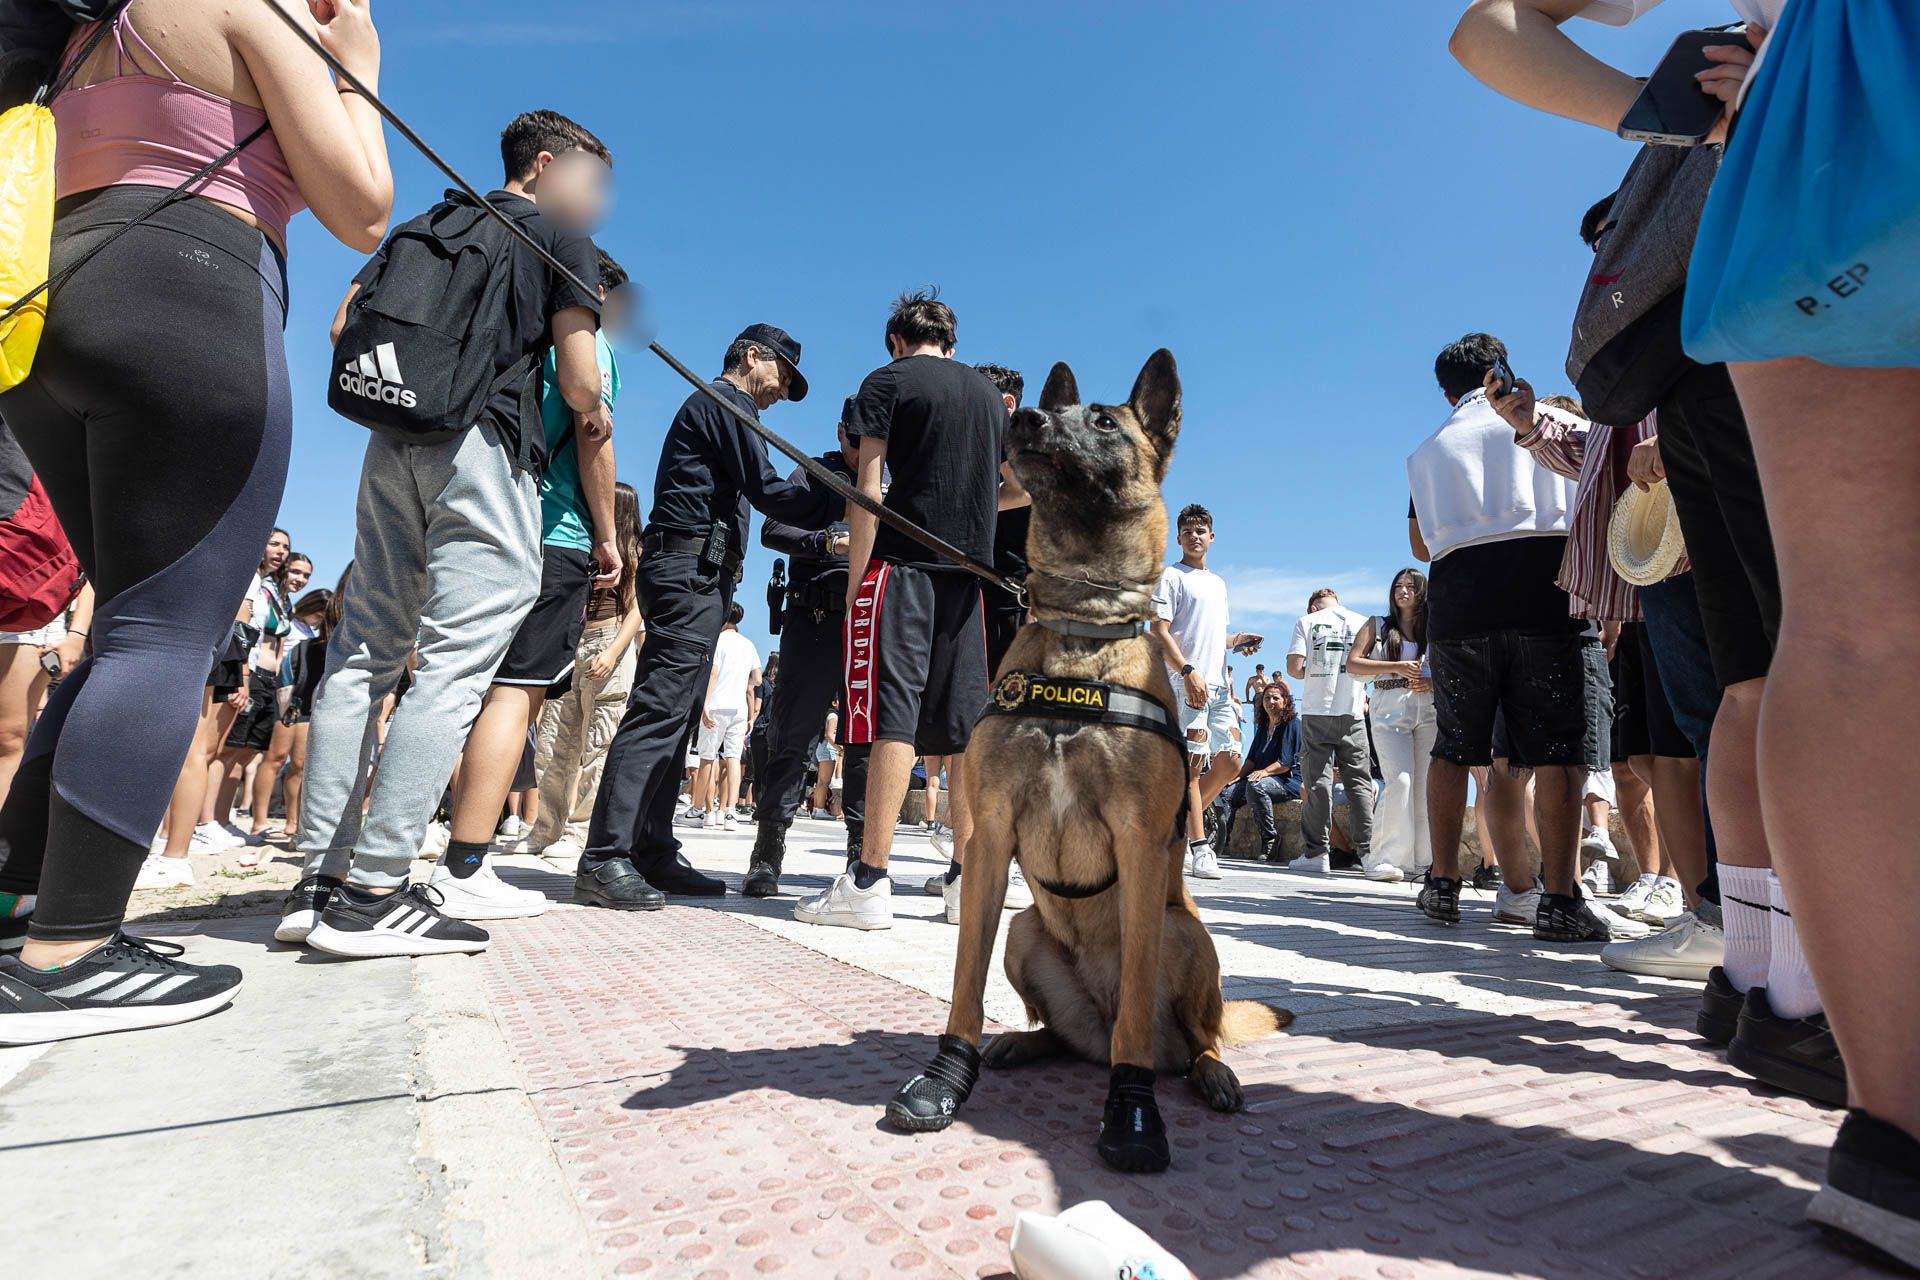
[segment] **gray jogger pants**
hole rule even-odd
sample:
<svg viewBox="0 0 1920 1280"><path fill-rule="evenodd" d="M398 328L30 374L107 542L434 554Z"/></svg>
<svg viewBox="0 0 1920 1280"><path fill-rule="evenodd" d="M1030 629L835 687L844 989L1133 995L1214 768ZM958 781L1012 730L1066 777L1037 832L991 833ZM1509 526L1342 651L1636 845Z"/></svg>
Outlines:
<svg viewBox="0 0 1920 1280"><path fill-rule="evenodd" d="M539 489L533 476L515 470L493 427L482 423L447 444L412 444L376 433L368 443L358 498L355 557L342 620L330 639L326 674L313 706L298 842L307 875L351 876L353 883L385 888L403 884L492 677L538 591L541 570ZM382 703L394 690L417 643L418 659L412 683L391 721L363 821L362 806Z"/></svg>
<svg viewBox="0 0 1920 1280"><path fill-rule="evenodd" d="M1370 850L1375 796L1365 720L1357 716L1308 716L1301 716L1303 732L1302 781L1304 795L1303 830L1306 857L1323 855L1329 852L1333 774L1337 767L1345 786L1350 815L1350 832L1355 849L1364 863Z"/></svg>

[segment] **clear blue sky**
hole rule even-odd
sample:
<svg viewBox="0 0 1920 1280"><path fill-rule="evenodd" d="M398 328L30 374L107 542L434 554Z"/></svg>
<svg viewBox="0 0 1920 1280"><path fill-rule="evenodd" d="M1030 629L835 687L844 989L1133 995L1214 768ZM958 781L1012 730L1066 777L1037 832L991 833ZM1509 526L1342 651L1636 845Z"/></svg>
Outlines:
<svg viewBox="0 0 1920 1280"><path fill-rule="evenodd" d="M1465 331L1485 328L1510 343L1515 369L1543 391L1563 389L1566 338L1587 255L1575 236L1580 212L1614 185L1632 155L1628 143L1509 104L1467 77L1444 48L1462 0L1288 1L1194 5L988 0L932 5L840 0L775 5L746 0L583 0L537 7L511 0L389 0L375 7L384 45L383 96L477 185L498 185L498 129L519 110L548 106L585 122L615 151L619 204L599 240L648 288L663 343L701 373L714 373L728 340L748 322L777 323L803 341L810 400L770 410L767 423L812 452L830 448L839 404L885 356L881 334L888 302L900 289L937 283L959 315L959 358L1021 368L1034 395L1053 361L1068 360L1088 398L1122 399L1146 355L1163 344L1180 360L1185 423L1165 493L1170 508L1201 500L1218 518L1214 565L1230 579L1237 625L1266 632L1272 665L1310 588L1331 583L1354 608L1378 608L1392 573L1406 562L1404 457L1446 413L1430 373L1436 350ZM326 326L358 259L302 215L291 234L293 308L287 335L296 399L294 462L281 520L329 584L351 554L353 497L365 433L325 409ZM621 477L649 494L661 432L689 388L648 354L626 358L615 432ZM1649 71L1678 29L1729 20L1719 0L1676 0L1625 31L1577 21L1568 30L1616 66ZM399 220L430 205L445 183L392 134ZM764 651L768 554L757 548L743 581L749 634Z"/></svg>

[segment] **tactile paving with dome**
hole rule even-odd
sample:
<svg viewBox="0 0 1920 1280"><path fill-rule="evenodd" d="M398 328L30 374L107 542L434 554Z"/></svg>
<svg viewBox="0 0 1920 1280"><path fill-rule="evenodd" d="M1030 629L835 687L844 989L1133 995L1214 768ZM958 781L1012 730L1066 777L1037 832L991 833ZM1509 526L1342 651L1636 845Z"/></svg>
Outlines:
<svg viewBox="0 0 1920 1280"><path fill-rule="evenodd" d="M1206 1111L1177 1080L1158 1090L1173 1141L1173 1168L1162 1175L1127 1177L1104 1170L1092 1152L1107 1072L1072 1061L984 1076L957 1124L943 1134L904 1136L883 1127L883 1104L928 1055L947 1014L945 1002L785 940L721 911L676 906L658 913L560 912L498 929L485 961L489 998L609 1274L660 1277L968 1277L1010 1275L1008 1244L1017 1213L1104 1198L1206 1277L1412 1277L1474 1275L1771 1280L1810 1280L1878 1274L1830 1248L1800 1219L1838 1118L1807 1103L1750 1089L1688 1033L1695 1001L1683 995L1577 1009L1561 1017L1471 1016L1316 1034L1309 1014L1289 1033L1231 1052L1249 1103L1237 1116Z"/></svg>

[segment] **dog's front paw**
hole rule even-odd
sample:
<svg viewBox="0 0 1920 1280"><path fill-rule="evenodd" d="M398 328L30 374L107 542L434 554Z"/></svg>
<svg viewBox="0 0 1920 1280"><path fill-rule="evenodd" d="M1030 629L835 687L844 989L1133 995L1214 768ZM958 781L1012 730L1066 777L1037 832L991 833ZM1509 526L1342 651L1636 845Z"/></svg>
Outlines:
<svg viewBox="0 0 1920 1280"><path fill-rule="evenodd" d="M1216 1057L1203 1057L1196 1061L1188 1076L1189 1082L1204 1102L1215 1111L1232 1112L1240 1110L1244 1104L1244 1097L1240 1083L1232 1069Z"/></svg>
<svg viewBox="0 0 1920 1280"><path fill-rule="evenodd" d="M1113 1068L1097 1150L1106 1165L1121 1172L1163 1172L1170 1164L1170 1152L1164 1124L1154 1094L1154 1073L1150 1069L1117 1063Z"/></svg>
<svg viewBox="0 0 1920 1280"><path fill-rule="evenodd" d="M908 1081L888 1104L885 1115L894 1126L908 1132L928 1132L942 1130L950 1125L961 1104L965 1102L978 1079L980 1060L979 1049L959 1036L942 1035L936 1056L928 1068Z"/></svg>

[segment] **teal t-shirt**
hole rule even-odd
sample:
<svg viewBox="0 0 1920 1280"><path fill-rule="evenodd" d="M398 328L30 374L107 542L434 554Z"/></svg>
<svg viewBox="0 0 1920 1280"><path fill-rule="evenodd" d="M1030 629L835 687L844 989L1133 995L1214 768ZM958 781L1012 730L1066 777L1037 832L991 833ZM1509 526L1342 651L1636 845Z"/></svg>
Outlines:
<svg viewBox="0 0 1920 1280"><path fill-rule="evenodd" d="M593 544L590 514L583 499L577 440L569 440L564 450L554 453L555 446L574 421L573 411L557 388L556 356L550 348L543 361L540 403L549 461L541 486L543 543L590 552ZM619 390L620 380L615 355L603 334L596 334L596 350L600 368L603 401L611 411Z"/></svg>

